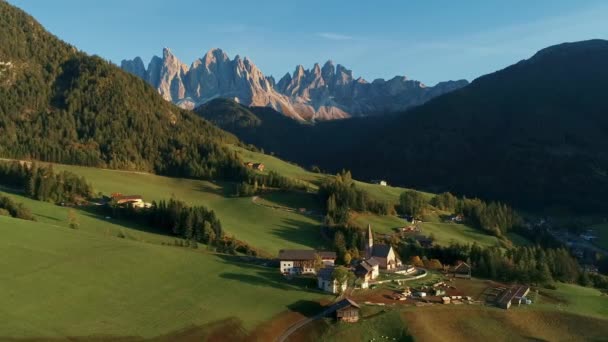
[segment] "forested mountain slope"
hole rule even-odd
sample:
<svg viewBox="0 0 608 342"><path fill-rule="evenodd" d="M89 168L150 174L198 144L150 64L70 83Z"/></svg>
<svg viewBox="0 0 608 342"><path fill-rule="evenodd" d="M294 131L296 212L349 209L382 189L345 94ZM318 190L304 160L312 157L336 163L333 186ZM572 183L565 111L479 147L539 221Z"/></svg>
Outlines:
<svg viewBox="0 0 608 342"><path fill-rule="evenodd" d="M191 113L166 102L145 82L98 57L85 55L49 33L28 14L0 0L0 157L30 158L48 161L105 167L143 170L178 176L197 177L234 177L243 172L240 162L221 145L226 142L237 143L237 139Z"/></svg>
<svg viewBox="0 0 608 342"><path fill-rule="evenodd" d="M540 51L534 56L497 72L481 77L468 86L432 100L421 106L400 114L385 117L349 119L309 125L296 125L272 120L272 116L250 110L262 122L252 126L232 127L221 122L216 114L213 120L245 141L305 166L317 165L331 172L348 167L360 179L385 179L394 184L437 191L448 190L464 194L504 200L516 206L535 208L546 208L553 205L581 210L599 210L608 207L608 112L605 93L608 88L608 42L601 39L553 46Z"/></svg>

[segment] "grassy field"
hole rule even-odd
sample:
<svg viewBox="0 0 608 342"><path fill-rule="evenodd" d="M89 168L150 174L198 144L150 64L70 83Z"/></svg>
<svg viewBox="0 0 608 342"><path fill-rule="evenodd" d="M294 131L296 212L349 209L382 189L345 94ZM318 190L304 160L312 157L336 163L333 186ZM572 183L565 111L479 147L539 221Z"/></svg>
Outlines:
<svg viewBox="0 0 608 342"><path fill-rule="evenodd" d="M202 250L164 246L105 236L82 230L74 230L45 223L20 220L7 217L0 217L0 229L2 236L0 240L0 282L2 290L0 294L0 339L11 337L54 337L102 335L151 337L195 325L200 325L229 318L236 319L242 329L249 331L300 301L315 301L326 296L289 284L273 269L240 263L232 258L209 254Z"/></svg>
<svg viewBox="0 0 608 342"><path fill-rule="evenodd" d="M341 340L364 341L394 339L404 341L412 340L421 341L509 341L542 340L553 341L604 340L608 333L608 297L595 289L565 284L557 284L557 290L541 289L539 295L528 295L535 300L532 305L514 306L509 311L490 306L464 304L460 305L444 305L440 304L418 307L390 301L383 307L362 305L362 317L368 316L370 312L385 310L383 314L364 319L360 323L351 325L334 323L330 321L319 322L309 326L293 336L292 341L318 340L323 341ZM483 291L489 286L495 286L491 281L475 278L471 280L456 280L453 284L458 290L477 299L481 299ZM383 302L379 298L385 291L381 288L358 293L355 297L361 305L364 301ZM423 279L407 284L414 287L436 281L438 274L434 273L427 279Z"/></svg>
<svg viewBox="0 0 608 342"><path fill-rule="evenodd" d="M313 323L294 334L287 340L291 342L302 341L371 341L382 336L387 340L394 341L412 341L411 337L408 335L402 320L398 311L389 309L387 310L376 307L369 307L363 306L361 313L361 318L359 322L355 324L343 323L335 323L330 319L318 321Z"/></svg>
<svg viewBox="0 0 608 342"><path fill-rule="evenodd" d="M285 176L302 180L307 181L313 189L317 188L319 183L332 175L314 173L294 164L289 163L275 157L257 152L253 152L237 146L230 146L239 154L243 160L254 162L259 162L264 163L266 167L265 172L272 170L277 172ZM357 187L369 193L371 197L377 200L381 200L390 202L396 204L398 203L400 194L408 189L399 187L385 186L357 181L355 182ZM429 200L433 195L429 193L423 193ZM352 176L356 179L356 175Z"/></svg>
<svg viewBox="0 0 608 342"><path fill-rule="evenodd" d="M120 234L131 240L155 243L172 243L174 238L161 233L152 231L147 227L142 227L132 223L113 219L109 219L86 211L75 208L80 230L97 233L106 236L117 236ZM22 203L32 211L36 221L52 226L60 228L69 228L68 214L69 208L59 206L46 202L37 201L16 193L5 191L0 187L0 195L7 196L18 202Z"/></svg>
<svg viewBox="0 0 608 342"><path fill-rule="evenodd" d="M452 242L463 243L471 243L474 241L483 246L494 246L498 244L498 238L484 233L476 229L464 224L433 222L424 222L418 225L421 227L421 234L428 236L432 234L435 238L435 243L442 245L448 245ZM366 226L370 223L375 232L387 234L394 232L394 228L402 227L408 225L407 221L395 216L379 216L367 214L359 214L354 217L354 222L361 226Z"/></svg>
<svg viewBox="0 0 608 342"><path fill-rule="evenodd" d="M232 184L205 181L171 178L144 173L120 171L65 165L54 165L57 170L68 170L84 177L93 184L95 191L100 191L106 194L116 192L142 195L145 201L167 199L174 197L190 204L203 205L215 211L220 220L226 232L234 235L239 239L246 241L254 246L273 254L284 248L315 248L322 247L322 241L319 237L319 221L315 218L297 213L278 210L254 204L251 197L241 198L230 197Z"/></svg>
<svg viewBox="0 0 608 342"><path fill-rule="evenodd" d="M417 341L527 341L531 340L550 341L562 341L603 340L608 332L608 320L563 312L553 311L512 309L508 311L489 307L465 305L453 305L448 308L444 306L438 306L410 309L405 311L402 315L409 332Z"/></svg>

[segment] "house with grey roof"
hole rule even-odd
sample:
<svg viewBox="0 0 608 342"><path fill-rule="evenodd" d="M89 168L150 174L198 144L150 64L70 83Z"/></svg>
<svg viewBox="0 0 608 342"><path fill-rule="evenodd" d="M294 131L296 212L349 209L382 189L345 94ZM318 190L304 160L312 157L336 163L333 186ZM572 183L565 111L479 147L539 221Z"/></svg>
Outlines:
<svg viewBox="0 0 608 342"><path fill-rule="evenodd" d="M336 258L336 253L334 252L310 250L303 250L285 249L279 251L278 258L280 262L280 270L282 274L287 274L291 275L298 274L316 274L315 263L318 257L321 259L323 266L333 266Z"/></svg>
<svg viewBox="0 0 608 342"><path fill-rule="evenodd" d="M333 276L334 267L326 267L319 270L317 274L318 286L321 290L335 294L339 293L343 293L347 288L347 283L343 282L341 285Z"/></svg>

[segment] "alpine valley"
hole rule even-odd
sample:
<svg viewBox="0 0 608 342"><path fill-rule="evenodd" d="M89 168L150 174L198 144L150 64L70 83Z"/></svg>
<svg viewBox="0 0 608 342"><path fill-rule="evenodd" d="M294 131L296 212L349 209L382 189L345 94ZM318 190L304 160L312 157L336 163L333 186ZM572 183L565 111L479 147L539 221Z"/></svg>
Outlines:
<svg viewBox="0 0 608 342"><path fill-rule="evenodd" d="M206 19L187 22L232 47L253 42L249 33L238 44L217 33L222 23L251 20L269 25L274 32L292 29L276 23L281 17L291 19L290 10L259 3L160 1L97 2L0 0L0 341L236 341L607 341L608 323L608 41L596 39L550 46L506 68L471 81L442 82L432 87L402 77L368 82L330 61L307 70L301 66L278 80L264 74L249 60L213 49L188 67L166 49L146 66L141 58L117 64L104 58L125 54L125 45L92 32L114 32L139 42L143 28L153 49L163 39L149 29L175 36L195 35L181 25L164 25L187 16ZM399 21L363 25L341 10L368 15L356 1L337 6L326 1L314 17L330 12L334 29L345 23L367 35L378 28L384 35L421 32L403 22L409 1L399 1ZM330 46L352 43L347 35L306 33ZM457 26L439 23L418 40L430 43L435 28L457 34ZM76 47L49 32L38 20L70 40L86 39L87 46ZM387 54L412 47L391 42ZM389 1L375 8L389 18ZM295 23L310 31L310 17ZM260 50L272 58L280 46ZM78 48L99 51L104 57L90 55ZM12 3L18 3L40 18L33 17ZM466 1L456 5L473 11ZM313 9L311 0L298 4ZM163 26L152 14L159 11Z"/></svg>

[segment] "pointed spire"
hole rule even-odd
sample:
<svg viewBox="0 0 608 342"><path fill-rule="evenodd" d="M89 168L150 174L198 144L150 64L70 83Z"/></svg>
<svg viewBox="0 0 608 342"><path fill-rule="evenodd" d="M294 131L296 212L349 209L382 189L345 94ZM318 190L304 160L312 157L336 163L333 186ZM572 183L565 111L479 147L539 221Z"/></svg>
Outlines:
<svg viewBox="0 0 608 342"><path fill-rule="evenodd" d="M365 248L365 255L366 259L368 259L372 257L373 253L373 247L374 243L372 230L371 228L371 224L368 224L368 229L367 236L368 240L366 245Z"/></svg>

